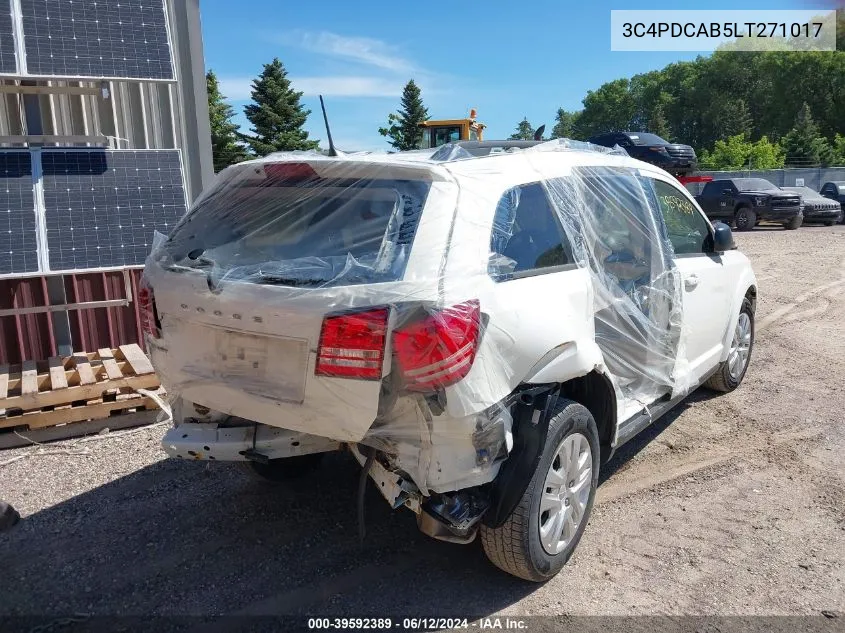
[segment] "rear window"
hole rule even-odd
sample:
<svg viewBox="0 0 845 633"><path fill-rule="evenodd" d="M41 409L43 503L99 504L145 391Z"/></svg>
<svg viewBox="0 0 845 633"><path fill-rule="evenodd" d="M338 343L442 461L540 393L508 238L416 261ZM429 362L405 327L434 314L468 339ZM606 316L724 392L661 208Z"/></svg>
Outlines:
<svg viewBox="0 0 845 633"><path fill-rule="evenodd" d="M636 145L666 145L669 143L662 138L654 134L646 133L638 133L636 134L627 134L628 138Z"/></svg>
<svg viewBox="0 0 845 633"><path fill-rule="evenodd" d="M348 285L394 281L402 278L423 207L430 189L430 181L378 179L324 179L314 175L303 179L235 180L204 198L172 233L165 247L175 265L206 270L215 280L238 280L258 283L300 286Z"/></svg>

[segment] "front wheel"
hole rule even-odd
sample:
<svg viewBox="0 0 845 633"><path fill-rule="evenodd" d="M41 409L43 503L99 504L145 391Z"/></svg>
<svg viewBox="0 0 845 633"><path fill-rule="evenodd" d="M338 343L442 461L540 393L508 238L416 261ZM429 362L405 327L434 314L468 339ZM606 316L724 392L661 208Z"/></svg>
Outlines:
<svg viewBox="0 0 845 633"><path fill-rule="evenodd" d="M795 217L789 222L784 225L786 230L793 230L797 229L802 225L803 221L803 217Z"/></svg>
<svg viewBox="0 0 845 633"><path fill-rule="evenodd" d="M495 529L482 525L480 531L483 548L490 561L505 572L526 580L542 582L555 576L570 558L579 541L588 522L595 495L599 472L599 440L596 425L592 415L585 407L571 400L560 398L552 411L550 425L542 458L519 504L504 524Z"/></svg>
<svg viewBox="0 0 845 633"><path fill-rule="evenodd" d="M756 213L748 207L740 207L735 214L735 225L738 231L747 231L753 229L757 221Z"/></svg>
<svg viewBox="0 0 845 633"><path fill-rule="evenodd" d="M728 392L735 390L741 383L747 370L753 346L755 333L754 314L751 302L746 298L743 302L734 331L728 356L726 360L720 364L717 370L703 385L715 391Z"/></svg>

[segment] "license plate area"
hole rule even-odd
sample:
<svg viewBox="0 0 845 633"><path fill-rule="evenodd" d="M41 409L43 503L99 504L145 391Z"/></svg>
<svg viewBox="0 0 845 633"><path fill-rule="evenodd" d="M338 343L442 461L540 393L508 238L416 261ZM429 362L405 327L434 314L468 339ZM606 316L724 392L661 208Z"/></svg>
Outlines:
<svg viewBox="0 0 845 633"><path fill-rule="evenodd" d="M219 377L229 385L255 396L272 400L301 403L304 398L308 364L308 340L301 339L254 335L223 329L210 328L214 343L214 359Z"/></svg>

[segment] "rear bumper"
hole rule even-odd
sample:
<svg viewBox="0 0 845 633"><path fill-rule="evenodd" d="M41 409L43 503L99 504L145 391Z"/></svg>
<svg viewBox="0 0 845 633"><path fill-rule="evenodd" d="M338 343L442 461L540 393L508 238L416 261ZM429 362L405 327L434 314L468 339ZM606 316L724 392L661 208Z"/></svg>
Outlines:
<svg viewBox="0 0 845 633"><path fill-rule="evenodd" d="M162 448L170 457L196 460L229 461L246 461L245 452L252 449L271 459L283 458L314 453L326 452L340 449L341 444L330 439L262 425L254 425L234 427L222 427L213 423L187 423L179 424L168 431L162 440Z"/></svg>

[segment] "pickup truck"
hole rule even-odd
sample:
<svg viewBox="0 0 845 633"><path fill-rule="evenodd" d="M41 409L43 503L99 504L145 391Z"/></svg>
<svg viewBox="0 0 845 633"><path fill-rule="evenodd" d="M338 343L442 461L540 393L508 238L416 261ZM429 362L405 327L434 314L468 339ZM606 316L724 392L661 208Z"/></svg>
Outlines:
<svg viewBox="0 0 845 633"><path fill-rule="evenodd" d="M735 224L738 231L750 230L761 221L780 223L787 229L797 229L803 223L803 211L800 194L786 191L763 178L734 178L714 180L706 184L701 194L695 198L709 219L723 221L729 224Z"/></svg>

